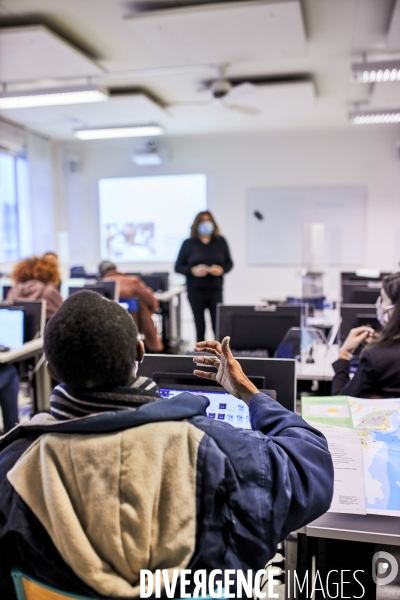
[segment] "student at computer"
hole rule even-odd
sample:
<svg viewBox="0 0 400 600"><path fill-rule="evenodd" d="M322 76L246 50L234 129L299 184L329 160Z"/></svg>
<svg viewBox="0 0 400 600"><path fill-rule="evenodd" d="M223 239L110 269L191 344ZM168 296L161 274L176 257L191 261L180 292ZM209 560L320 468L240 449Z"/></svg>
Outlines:
<svg viewBox="0 0 400 600"><path fill-rule="evenodd" d="M160 305L154 295L153 290L144 283L139 277L120 273L114 263L110 261L102 261L99 266L99 273L102 279L106 280L115 280L119 282L120 300L129 299L139 297L140 331L144 336L145 349L150 352L161 352L164 348L162 341L158 336L156 328L151 315L155 313Z"/></svg>
<svg viewBox="0 0 400 600"><path fill-rule="evenodd" d="M335 375L332 384L332 395L348 395L356 397L400 398L400 272L383 278L380 296L376 304L377 317L382 326L382 330L377 336L371 327L364 326L352 329L340 350L339 358L333 365ZM361 344L365 344L365 348L361 355L361 360L352 380L350 380L350 361L353 351Z"/></svg>
<svg viewBox="0 0 400 600"><path fill-rule="evenodd" d="M221 345L207 341L201 349L211 350L213 357L195 359L201 364L218 362L218 371L214 376L231 393L248 404L253 431L235 428L224 422L216 422L206 417L207 398L187 393L161 400L155 382L145 377L136 377L137 364L143 357L143 344L137 340L137 327L123 307L87 290L70 296L46 326L44 347L50 370L62 383L54 389L50 401L51 415L38 415L28 424L18 427L0 442L0 588L3 594L10 591L10 569L16 565L48 583L77 594L131 598L139 595L139 569L261 569L275 553L277 543L295 530L325 512L330 506L333 483L332 463L324 436L296 415L256 389L231 354L227 337Z"/></svg>
<svg viewBox="0 0 400 600"><path fill-rule="evenodd" d="M6 301L29 300L46 300L46 319L50 318L62 304L63 300L60 293L56 287L60 280L60 276L57 265L54 261L44 259L44 258L33 257L23 260L17 264L11 276L16 284L8 291Z"/></svg>
<svg viewBox="0 0 400 600"><path fill-rule="evenodd" d="M58 254L52 251L49 251L42 255L42 257L43 259L49 261L53 261L57 267L57 269L59 269Z"/></svg>
<svg viewBox="0 0 400 600"><path fill-rule="evenodd" d="M14 427L18 422L18 399L19 381L17 372L13 364L0 364L0 404L3 421L3 433L6 433Z"/></svg>
<svg viewBox="0 0 400 600"><path fill-rule="evenodd" d="M191 237L184 241L179 252L175 266L175 271L186 276L188 299L193 312L198 342L205 338L205 322L204 313L207 308L210 313L214 335L216 331L216 320L217 304L223 302L223 275L231 270L233 265L226 239L221 236L219 228L210 211L202 211L196 217L191 228Z"/></svg>

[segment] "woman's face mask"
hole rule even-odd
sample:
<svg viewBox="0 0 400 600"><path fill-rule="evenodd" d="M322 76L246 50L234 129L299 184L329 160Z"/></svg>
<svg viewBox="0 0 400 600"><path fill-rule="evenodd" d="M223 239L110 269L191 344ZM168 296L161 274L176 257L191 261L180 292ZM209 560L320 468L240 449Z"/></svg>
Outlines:
<svg viewBox="0 0 400 600"><path fill-rule="evenodd" d="M382 288L381 293L376 303L376 310L377 318L380 324L384 327L389 321L391 314L392 310L394 307L389 297Z"/></svg>
<svg viewBox="0 0 400 600"><path fill-rule="evenodd" d="M199 223L198 228L198 233L203 236L208 236L213 234L215 228L214 227L213 223L210 221L203 221Z"/></svg>

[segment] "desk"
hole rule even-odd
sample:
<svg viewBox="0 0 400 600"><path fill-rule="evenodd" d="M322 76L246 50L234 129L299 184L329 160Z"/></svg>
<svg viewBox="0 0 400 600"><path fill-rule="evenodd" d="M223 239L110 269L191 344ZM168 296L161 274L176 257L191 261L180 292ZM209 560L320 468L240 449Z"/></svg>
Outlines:
<svg viewBox="0 0 400 600"><path fill-rule="evenodd" d="M334 376L334 372L332 364L339 357L339 345L334 345L328 348L324 346L319 347L313 356L315 363L296 362L297 400L301 397L302 393L308 394L312 393L324 396L329 396L331 392L331 382Z"/></svg>
<svg viewBox="0 0 400 600"><path fill-rule="evenodd" d="M339 310L335 309L325 309L323 310L314 310L314 314L312 317L310 316L307 317L307 326L312 327L320 327L324 329L329 329L337 324L340 314Z"/></svg>
<svg viewBox="0 0 400 600"><path fill-rule="evenodd" d="M319 348L317 353L314 353L313 357L315 361L314 363L298 362L296 360L296 380L308 380L331 381L334 375L334 371L332 365L339 357L339 345L334 345L329 348L324 347Z"/></svg>
<svg viewBox="0 0 400 600"><path fill-rule="evenodd" d="M166 352L176 351L181 342L181 294L185 291L186 287L183 285L175 286L164 292L155 292L154 297L159 301L162 321L162 339L164 346Z"/></svg>
<svg viewBox="0 0 400 600"><path fill-rule="evenodd" d="M6 352L0 352L0 364L4 363L13 362L19 361L19 360L31 358L41 350L43 346L43 338L37 338L33 340L25 343L20 347L16 349L12 349Z"/></svg>
<svg viewBox="0 0 400 600"><path fill-rule="evenodd" d="M346 587L346 597L360 597L370 600L377 598L400 598L400 593L398 579L390 586L380 586L377 597L377 588L372 579L372 558L377 551L383 550L399 558L400 540L400 519L392 516L374 515L357 515L333 513L329 512L307 525L297 532L297 560L286 567L296 570L301 582L308 571L309 575L318 571L322 580L326 582L326 577L330 570L343 571L347 577L345 581L351 581ZM353 580L351 573L360 570L359 577L365 587L365 595L360 595L362 591L360 585ZM295 597L292 587L287 597L303 599L310 598L307 594L298 591ZM317 593L315 598L319 600L322 596Z"/></svg>
<svg viewBox="0 0 400 600"><path fill-rule="evenodd" d="M328 512L305 527L305 534L308 536L330 539L334 539L381 544L400 546L400 521L399 517L369 514L365 515L357 515Z"/></svg>

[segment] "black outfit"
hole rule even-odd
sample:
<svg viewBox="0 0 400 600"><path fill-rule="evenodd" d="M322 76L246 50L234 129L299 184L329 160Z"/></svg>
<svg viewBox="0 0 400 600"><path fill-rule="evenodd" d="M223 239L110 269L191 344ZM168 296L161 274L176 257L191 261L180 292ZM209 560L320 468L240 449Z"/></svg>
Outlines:
<svg viewBox="0 0 400 600"><path fill-rule="evenodd" d="M0 405L2 412L4 428L4 433L6 433L13 428L18 422L18 399L19 381L17 372L13 364L0 364Z"/></svg>
<svg viewBox="0 0 400 600"><path fill-rule="evenodd" d="M195 277L191 271L192 267L202 264L209 266L216 264L223 268L224 273L228 272L234 267L226 240L220 236L213 236L207 245L197 238L191 238L184 241L178 255L177 261L175 265L175 271L187 276L187 286L188 298L191 305L195 321L198 342L204 340L205 332L205 325L204 312L207 307L210 312L214 334L216 330L216 310L217 304L223 302L223 276L216 277L208 274L204 277Z"/></svg>
<svg viewBox="0 0 400 600"><path fill-rule="evenodd" d="M362 355L360 364L352 380L349 380L349 374L350 362L344 359L340 359L333 363L335 374L332 384L332 395L347 395L357 397L369 397L400 398L400 344L396 343L386 346L374 346L364 351Z"/></svg>

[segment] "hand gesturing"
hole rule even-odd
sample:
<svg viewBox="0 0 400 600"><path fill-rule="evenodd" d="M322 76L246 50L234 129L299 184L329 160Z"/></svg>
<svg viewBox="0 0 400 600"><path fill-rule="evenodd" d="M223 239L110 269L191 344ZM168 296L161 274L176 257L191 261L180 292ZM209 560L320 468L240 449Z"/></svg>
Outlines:
<svg viewBox="0 0 400 600"><path fill-rule="evenodd" d="M225 337L222 344L216 341L208 341L198 342L195 347L195 352L206 352L213 355L213 357L196 357L192 360L197 364L215 367L218 372L195 370L194 373L196 376L214 380L221 384L229 393L249 404L252 397L259 391L254 384L251 383L244 373L240 364L233 356L229 346L229 337Z"/></svg>

